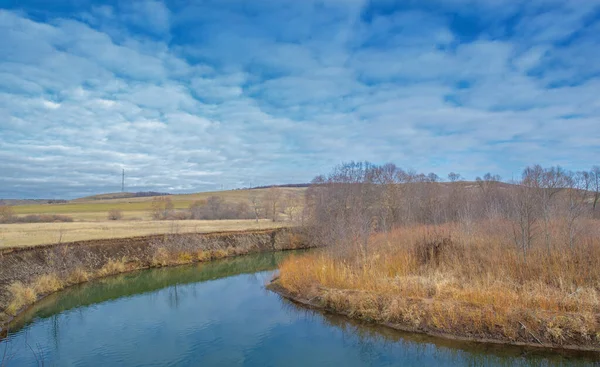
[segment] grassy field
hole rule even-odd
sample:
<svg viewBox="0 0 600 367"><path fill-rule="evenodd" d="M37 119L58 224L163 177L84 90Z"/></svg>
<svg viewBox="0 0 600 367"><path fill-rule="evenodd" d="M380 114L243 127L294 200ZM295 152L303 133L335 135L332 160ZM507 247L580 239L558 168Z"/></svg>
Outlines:
<svg viewBox="0 0 600 367"><path fill-rule="evenodd" d="M77 221L102 221L106 220L108 211L112 209L118 209L122 211L125 219L140 219L149 220L152 197L139 197L135 198L125 198L102 200L90 200L78 199L68 203L60 204L48 204L20 205L12 207L17 215L38 214L59 214L71 216ZM212 196L220 196L230 203L248 202L251 195L262 197L267 189L256 189L254 190L237 190L210 192L191 194L173 195L169 196L174 204L175 209L184 209L194 202L200 200L205 200ZM283 195L291 194L301 196L305 189L303 188L281 188Z"/></svg>
<svg viewBox="0 0 600 367"><path fill-rule="evenodd" d="M16 215L41 214L57 214L71 216L76 222L56 223L30 223L0 224L0 247L27 246L94 239L121 238L154 234L171 233L207 232L271 228L285 225L264 220L257 222L253 220L230 220L208 221L193 220L173 221L152 221L150 211L153 197L137 197L97 200L90 198L77 199L63 204L51 204L17 205L12 207ZM169 195L176 209L184 209L196 201L205 200L212 196L219 196L230 203L250 202L250 196L262 197L268 189L257 189L253 190L237 190L176 195ZM280 188L283 196L292 195L300 197L304 192L305 188ZM118 209L122 211L123 219L118 221L107 221L107 214L110 209Z"/></svg>
<svg viewBox="0 0 600 367"><path fill-rule="evenodd" d="M49 223L0 224L0 247L17 247L96 239L122 238L155 234L174 233L202 233L226 231L265 229L286 226L285 222L274 223L268 220L261 220L257 222L253 220L217 220L213 221L193 220L183 221L109 221L87 222Z"/></svg>

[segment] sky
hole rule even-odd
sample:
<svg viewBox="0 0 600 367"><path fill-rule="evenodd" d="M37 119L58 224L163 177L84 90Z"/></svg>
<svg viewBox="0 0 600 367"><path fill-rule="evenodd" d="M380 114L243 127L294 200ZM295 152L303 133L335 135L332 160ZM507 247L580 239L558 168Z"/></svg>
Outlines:
<svg viewBox="0 0 600 367"><path fill-rule="evenodd" d="M331 0L91 1L0 0L0 198L72 198L88 194L121 191L121 169L126 170L126 191L193 192L273 184L306 182L345 161L393 162L404 168L444 176L455 171L469 180L490 171L510 180L529 164L558 165L578 171L600 163L600 0L413 0L395 1Z"/></svg>

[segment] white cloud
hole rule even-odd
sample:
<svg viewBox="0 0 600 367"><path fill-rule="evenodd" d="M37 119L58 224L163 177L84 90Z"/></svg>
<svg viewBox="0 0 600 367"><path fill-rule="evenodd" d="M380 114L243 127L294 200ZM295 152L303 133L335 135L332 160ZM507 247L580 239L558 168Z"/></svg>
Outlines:
<svg viewBox="0 0 600 367"><path fill-rule="evenodd" d="M161 188L195 191L225 186L306 181L344 160L390 161L425 171L458 171L468 178L495 169L504 177L526 164L570 161L576 169L597 163L600 136L596 126L600 111L598 68L598 24L584 24L592 8L566 5L563 19L559 19L563 4L557 2L555 11L539 13L537 0L521 7L505 1L477 2L477 18L490 27L466 42L444 14L424 9L386 13L377 11L375 3L327 1L319 9L313 2L249 3L247 13L240 12L235 1L186 6L149 1L94 8L71 18L49 16L45 23L22 13L0 10L0 171L0 196L73 196L89 192L118 190L120 169L127 169L131 189L150 190ZM439 9L452 9L473 3L465 0L438 1ZM509 33L503 20L521 8L524 12ZM474 14L472 9L459 8L456 18ZM552 26L548 19L556 19L565 29ZM571 43L553 44L573 36Z"/></svg>
<svg viewBox="0 0 600 367"><path fill-rule="evenodd" d="M58 108L61 106L60 103L55 103L51 101L45 100L43 100L42 103L43 106L48 109L52 109L53 110Z"/></svg>

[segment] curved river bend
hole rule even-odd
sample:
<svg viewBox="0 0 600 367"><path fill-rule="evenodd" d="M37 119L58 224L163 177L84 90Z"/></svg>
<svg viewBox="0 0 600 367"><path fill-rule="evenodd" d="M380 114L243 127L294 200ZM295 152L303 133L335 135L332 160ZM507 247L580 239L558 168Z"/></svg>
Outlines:
<svg viewBox="0 0 600 367"><path fill-rule="evenodd" d="M539 350L449 341L420 335L402 333L384 328L355 323L343 318L302 309L264 289L264 284L269 281L278 262L290 252L252 255L197 265L141 271L84 284L47 297L14 322L9 337L0 342L0 366L288 366L504 366L595 365L594 355L558 355Z"/></svg>

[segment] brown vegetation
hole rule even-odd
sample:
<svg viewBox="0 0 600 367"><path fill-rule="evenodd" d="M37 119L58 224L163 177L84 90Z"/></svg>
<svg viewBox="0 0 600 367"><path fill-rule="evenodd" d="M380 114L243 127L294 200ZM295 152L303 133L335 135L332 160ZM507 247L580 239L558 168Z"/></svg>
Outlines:
<svg viewBox="0 0 600 367"><path fill-rule="evenodd" d="M123 217L122 211L118 209L111 209L108 213L108 217L107 215L108 220L121 220Z"/></svg>
<svg viewBox="0 0 600 367"><path fill-rule="evenodd" d="M573 173L557 168L528 167L524 172L522 180L511 185L500 182L499 177L487 174L473 185L461 183L455 173L451 184L439 183L437 176L408 173L391 165L348 164L340 167L328 177L319 177L306 194L313 240L329 246L324 251L286 260L281 264L278 284L292 295L352 317L394 325L398 328L477 339L600 350L600 222L594 219L592 174L584 172Z"/></svg>
<svg viewBox="0 0 600 367"><path fill-rule="evenodd" d="M154 197L152 201L151 208L151 214L153 219L158 220L163 220L168 219L170 215L174 208L174 204L169 196L164 196L162 197Z"/></svg>
<svg viewBox="0 0 600 367"><path fill-rule="evenodd" d="M22 216L15 216L12 207L8 206L0 206L0 223L4 224L17 223L44 223L73 222L73 218L65 215L51 214L33 214Z"/></svg>
<svg viewBox="0 0 600 367"><path fill-rule="evenodd" d="M229 203L221 196L215 196L217 195L209 197L206 201L197 201L190 205L189 210L189 219L206 220L240 219L251 219L254 217L248 204L244 202L234 203Z"/></svg>
<svg viewBox="0 0 600 367"><path fill-rule="evenodd" d="M14 211L12 207L8 205L0 205L0 223L8 223L12 222L15 216Z"/></svg>
<svg viewBox="0 0 600 367"><path fill-rule="evenodd" d="M170 197L158 197L153 199L151 211L151 217L156 220L200 220L249 219L253 218L257 220L265 217L273 222L281 221L280 214L285 213L289 221L296 219L300 201L298 196L290 193L284 196L282 189L276 187L272 187L262 193L260 197L251 192L249 199L250 204L244 201L234 203L226 201L225 196L213 195L204 200L198 200L191 203L187 209L175 209Z"/></svg>

